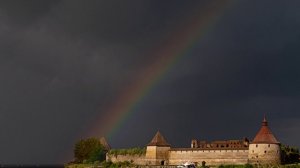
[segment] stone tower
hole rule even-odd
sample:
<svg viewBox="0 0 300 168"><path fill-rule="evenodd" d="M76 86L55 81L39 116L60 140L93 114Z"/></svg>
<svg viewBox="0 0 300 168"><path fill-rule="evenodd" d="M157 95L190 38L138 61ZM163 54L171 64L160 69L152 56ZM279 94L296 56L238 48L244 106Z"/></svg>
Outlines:
<svg viewBox="0 0 300 168"><path fill-rule="evenodd" d="M275 137L272 133L268 126L268 123L265 117L264 117L261 128L260 129L251 143L250 142L249 149L249 156L248 154L249 163L254 164L279 164L281 163L280 144L280 143Z"/></svg>
<svg viewBox="0 0 300 168"><path fill-rule="evenodd" d="M164 138L159 131L158 131L153 138L151 142L147 145L146 154L146 164L149 165L167 165L169 156L170 144L168 144Z"/></svg>
<svg viewBox="0 0 300 168"><path fill-rule="evenodd" d="M100 144L103 145L104 149L107 151L108 151L112 148L110 146L105 138L106 137L101 137L100 140Z"/></svg>

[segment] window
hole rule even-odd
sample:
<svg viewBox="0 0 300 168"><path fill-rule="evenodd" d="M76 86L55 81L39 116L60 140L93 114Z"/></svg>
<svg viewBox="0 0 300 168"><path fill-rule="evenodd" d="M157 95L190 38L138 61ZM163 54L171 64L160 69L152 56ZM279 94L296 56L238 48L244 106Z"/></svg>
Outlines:
<svg viewBox="0 0 300 168"><path fill-rule="evenodd" d="M255 146L258 147L258 145Z"/></svg>
<svg viewBox="0 0 300 168"><path fill-rule="evenodd" d="M268 147L270 147L270 144L268 144Z"/></svg>
<svg viewBox="0 0 300 168"><path fill-rule="evenodd" d="M264 151L265 155L267 152L268 151Z"/></svg>

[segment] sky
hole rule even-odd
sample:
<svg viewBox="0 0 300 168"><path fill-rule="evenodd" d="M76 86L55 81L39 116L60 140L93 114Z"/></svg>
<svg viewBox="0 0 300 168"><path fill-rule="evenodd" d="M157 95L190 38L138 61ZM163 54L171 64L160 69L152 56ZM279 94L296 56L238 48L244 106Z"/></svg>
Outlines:
<svg viewBox="0 0 300 168"><path fill-rule="evenodd" d="M114 148L144 147L159 130L173 147L189 147L191 139L213 140L239 139L246 137L252 140L259 129L264 115L266 115L270 128L281 143L300 147L300 47L300 1L295 0L283 1L276 0L258 1L222 1L196 0L186 1L174 0L170 1L148 0L82 1L74 0L65 1L55 0L48 1L30 0L2 0L0 6L0 164L52 164L65 163L72 160L74 144L82 138L106 136L110 145ZM132 109L121 109L115 120L109 126L105 123L106 117L111 115L109 109L118 105L120 97L134 95L129 88L137 86L142 81L151 81L141 86L146 92L137 94ZM154 66L167 57L174 59L172 64L161 64L166 67L159 69ZM157 76L148 79L147 72L158 70ZM105 134L102 129L108 130Z"/></svg>

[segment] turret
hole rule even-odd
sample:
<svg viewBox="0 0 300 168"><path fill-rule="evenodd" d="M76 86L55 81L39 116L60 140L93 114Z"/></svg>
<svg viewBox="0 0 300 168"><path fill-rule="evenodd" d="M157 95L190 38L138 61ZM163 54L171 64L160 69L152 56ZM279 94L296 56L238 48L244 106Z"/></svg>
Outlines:
<svg viewBox="0 0 300 168"><path fill-rule="evenodd" d="M261 128L260 129L251 143L250 142L249 149L249 156L248 154L249 163L254 164L279 164L281 163L280 144L280 143L275 137L271 131L268 126L268 123L265 117L264 117Z"/></svg>
<svg viewBox="0 0 300 168"><path fill-rule="evenodd" d="M198 141L196 139L192 139L191 144L191 148L198 148Z"/></svg>
<svg viewBox="0 0 300 168"><path fill-rule="evenodd" d="M170 144L168 144L164 138L159 131L158 131L153 138L151 142L147 145L146 154L146 164L149 165L167 165L169 156Z"/></svg>
<svg viewBox="0 0 300 168"><path fill-rule="evenodd" d="M106 137L101 137L100 139L100 143L104 148L106 151L109 151L111 148L106 139L104 138Z"/></svg>

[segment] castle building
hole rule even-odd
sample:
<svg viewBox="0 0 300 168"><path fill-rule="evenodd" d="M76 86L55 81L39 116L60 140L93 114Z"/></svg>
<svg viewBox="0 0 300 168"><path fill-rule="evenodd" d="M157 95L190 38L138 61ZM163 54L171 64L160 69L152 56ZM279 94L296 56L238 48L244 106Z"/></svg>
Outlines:
<svg viewBox="0 0 300 168"><path fill-rule="evenodd" d="M212 148L221 149L235 149L240 148L238 149L244 148L246 148L245 149L249 147L249 140L246 138L245 138L241 140L233 140L213 141L209 143L205 141L200 141L193 139L191 143L191 148L208 149Z"/></svg>
<svg viewBox="0 0 300 168"><path fill-rule="evenodd" d="M204 162L208 165L234 164L238 165L250 163L251 164L269 164L276 165L281 163L280 142L275 137L268 126L268 122L264 116L261 128L256 135L252 142L245 138L238 140L228 140L208 142L192 139L190 148L172 148L170 144L165 139L160 132L157 132L146 148L146 154L137 156L117 156L107 155L107 159L114 162L125 161L130 161L136 164L143 165L180 165L186 162L193 162L197 164L200 164Z"/></svg>

